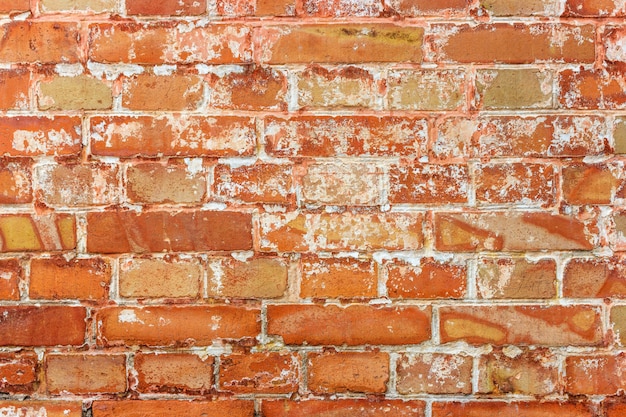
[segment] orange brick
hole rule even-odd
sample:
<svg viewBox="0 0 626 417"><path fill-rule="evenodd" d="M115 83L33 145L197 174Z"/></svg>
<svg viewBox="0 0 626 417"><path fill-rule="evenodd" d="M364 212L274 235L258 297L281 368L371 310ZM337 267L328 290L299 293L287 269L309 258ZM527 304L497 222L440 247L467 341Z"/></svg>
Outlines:
<svg viewBox="0 0 626 417"><path fill-rule="evenodd" d="M138 386L138 391L146 393L171 393L204 394L211 390L213 383L213 368L214 360L212 356L202 357L195 354L183 353L137 353L134 358L134 367L137 372Z"/></svg>
<svg viewBox="0 0 626 417"><path fill-rule="evenodd" d="M170 256L162 258L127 258L120 261L119 274L119 293L121 297L132 298L198 298L200 294L202 271L199 260L194 258Z"/></svg>
<svg viewBox="0 0 626 417"><path fill-rule="evenodd" d="M28 70L19 68L21 69L0 70L0 109L5 110L15 110L28 109L29 105L29 90L31 74Z"/></svg>
<svg viewBox="0 0 626 417"><path fill-rule="evenodd" d="M159 2L155 2L150 0L132 0L126 4L126 13L129 15L161 15L172 16L195 15L200 15L206 13L206 0L163 0Z"/></svg>
<svg viewBox="0 0 626 417"><path fill-rule="evenodd" d="M301 261L301 273L300 294L301 298L352 298L361 297L372 298L377 296L377 281L378 269L377 264L370 260L347 258L322 258L312 255L304 255Z"/></svg>
<svg viewBox="0 0 626 417"><path fill-rule="evenodd" d="M387 82L389 106L391 110L416 110L433 111L461 109L465 104L464 82L465 74L461 71L436 69L412 70L396 70L390 71Z"/></svg>
<svg viewBox="0 0 626 417"><path fill-rule="evenodd" d="M541 306L537 305L491 306L470 306L440 307L440 318L441 340L444 343L455 341L465 341L471 344L489 343L495 345L503 345L508 344L527 345L564 346L571 345L590 346L603 344L603 338L600 311L597 307L583 305L569 306Z"/></svg>
<svg viewBox="0 0 626 417"><path fill-rule="evenodd" d="M309 353L307 359L307 381L309 390L318 394L328 394L349 392L364 393L385 393L387 389L387 383L389 379L389 354L381 352L325 352L323 353Z"/></svg>
<svg viewBox="0 0 626 417"><path fill-rule="evenodd" d="M210 14L212 15L234 17L245 16L249 16L254 14L256 0L217 0L213 9L213 3L210 3Z"/></svg>
<svg viewBox="0 0 626 417"><path fill-rule="evenodd" d="M295 26L266 26L257 29L254 38L255 53L257 60L269 64L310 63L408 62L420 63L422 59L421 51L424 29L420 27L403 27L390 24L335 24L331 25L310 24Z"/></svg>
<svg viewBox="0 0 626 417"><path fill-rule="evenodd" d="M236 339L255 338L260 332L260 310L231 306L180 306L153 306L151 307L109 307L99 310L96 315L96 320L98 327L97 341L99 345L106 346L133 345L168 346L192 345L203 346L211 345L216 339Z"/></svg>
<svg viewBox="0 0 626 417"><path fill-rule="evenodd" d="M130 117L126 116L92 117L90 130L92 152L96 155L121 157L125 158L139 156L145 157L170 156L209 156L213 157L234 156L252 156L256 146L256 135L253 118L225 116L207 118L203 116L170 115L157 117L145 116ZM0 133L3 131L0 118Z"/></svg>
<svg viewBox="0 0 626 417"><path fill-rule="evenodd" d="M623 415L626 411L626 404L625 404L619 400L615 401L604 401L606 413L606 417L619 417Z"/></svg>
<svg viewBox="0 0 626 417"><path fill-rule="evenodd" d="M300 356L287 353L271 352L269 353L234 354L221 356L220 379L220 389L238 394L255 393L279 394L294 393L298 391L300 373L299 368Z"/></svg>
<svg viewBox="0 0 626 417"><path fill-rule="evenodd" d="M8 140L0 141L0 154L15 156L67 155L77 155L81 149L81 120L77 117L58 116L52 117L24 116L16 117L0 117L0 135Z"/></svg>
<svg viewBox="0 0 626 417"><path fill-rule="evenodd" d="M0 307L0 315L3 319L0 323L0 346L45 346L68 345L83 345L85 337L86 323L86 308L67 306L14 306L12 307Z"/></svg>
<svg viewBox="0 0 626 417"><path fill-rule="evenodd" d="M296 12L296 0L256 0L255 16L295 16Z"/></svg>
<svg viewBox="0 0 626 417"><path fill-rule="evenodd" d="M530 0L525 2L521 2L514 0L479 0L480 8L481 12L496 16L553 16L557 13L558 0Z"/></svg>
<svg viewBox="0 0 626 417"><path fill-rule="evenodd" d="M209 258L207 271L208 277L208 287L207 292L209 297L256 298L280 298L286 293L288 282L288 264L280 258L256 258L240 260L229 257Z"/></svg>
<svg viewBox="0 0 626 417"><path fill-rule="evenodd" d="M402 354L397 363L397 389L400 394L470 394L472 389L471 379L472 371L472 360L470 356L433 353L417 354Z"/></svg>
<svg viewBox="0 0 626 417"><path fill-rule="evenodd" d="M620 298L626 297L626 266L625 261L622 257L606 258L599 258L575 258L570 260L565 266L563 279L563 294L565 297L580 298L607 298L609 297Z"/></svg>
<svg viewBox="0 0 626 417"><path fill-rule="evenodd" d="M623 182L619 180L620 172L624 170L620 166L612 164L594 164L574 163L564 166L562 172L563 180L562 178L563 197L565 201L571 204L612 204L618 186Z"/></svg>
<svg viewBox="0 0 626 417"><path fill-rule="evenodd" d="M13 394L32 394L35 390L35 386L38 380L37 371L38 373L38 360L36 352L27 351L18 353L0 353L0 391ZM0 403L0 411L2 408L1 401Z"/></svg>
<svg viewBox="0 0 626 417"><path fill-rule="evenodd" d="M0 234L2 238L0 245L0 252L46 251L56 251L71 250L76 248L76 230L75 219L74 215L61 214L29 215L14 214L16 215L0 215Z"/></svg>
<svg viewBox="0 0 626 417"><path fill-rule="evenodd" d="M470 179L468 165L443 165L419 164L411 166L393 166L389 172L389 202L394 203L441 204L462 203L467 202Z"/></svg>
<svg viewBox="0 0 626 417"><path fill-rule="evenodd" d="M136 252L191 251L224 250L247 250L252 248L252 236L251 231L252 223L250 214L235 212L185 211L176 213L172 212L158 211L139 213L116 210L118 211L92 212L87 213L87 251L92 252L113 253Z"/></svg>
<svg viewBox="0 0 626 417"><path fill-rule="evenodd" d="M265 417L289 417L312 416L338 416L383 417L391 415L395 417L424 417L425 402L417 400L406 401L398 400L387 400L381 399L377 400L361 399L335 399L333 400L314 400L300 401L278 400L271 401L267 400L263 401L262 406L262 412Z"/></svg>
<svg viewBox="0 0 626 417"><path fill-rule="evenodd" d="M387 279L386 285L389 298L423 298L427 299L438 298L462 298L466 291L466 279L467 271L466 267L449 261L443 262L430 258L420 258L419 263L393 260L385 264Z"/></svg>
<svg viewBox="0 0 626 417"><path fill-rule="evenodd" d="M51 393L62 393L66 392L76 394L101 393L118 393L123 392L127 389L126 372L126 356L122 354L100 354L96 355L90 354L58 355L47 355L45 363L46 383L47 391Z"/></svg>
<svg viewBox="0 0 626 417"><path fill-rule="evenodd" d="M566 380L566 392L575 395L615 395L626 389L626 376L622 372L626 363L626 355L621 353L614 356L603 355L599 356L570 356L566 358L565 366Z"/></svg>
<svg viewBox="0 0 626 417"><path fill-rule="evenodd" d="M123 81L122 104L124 108L131 110L169 110L173 111L190 110L196 110L202 101L203 93L203 85L200 77L193 75L174 74L167 76L163 76L146 74L142 74L131 78L125 78Z"/></svg>
<svg viewBox="0 0 626 417"><path fill-rule="evenodd" d="M12 400L0 400L0 412L13 416L20 417L35 415L39 412L48 417L82 417L82 401L42 401L24 400L20 401Z"/></svg>
<svg viewBox="0 0 626 417"><path fill-rule="evenodd" d="M535 299L552 298L556 296L556 262L551 259L543 259L535 261L530 261L520 257L513 258L483 258L479 260L476 279L479 298L508 299Z"/></svg>
<svg viewBox="0 0 626 417"><path fill-rule="evenodd" d="M425 154L425 149L428 127L425 119L416 117L362 116L339 116L335 117L323 116L300 116L291 118L267 117L265 121L265 144L267 152L271 155L281 157L317 157L356 156L386 156L390 154L409 157L418 157Z"/></svg>
<svg viewBox="0 0 626 417"><path fill-rule="evenodd" d="M36 258L31 260L29 286L29 297L33 299L72 299L102 301L108 299L109 288L112 274L111 265L108 259L101 258L73 259L68 261L62 255L51 258Z"/></svg>
<svg viewBox="0 0 626 417"><path fill-rule="evenodd" d="M27 21L13 20L1 25L3 44L0 50L0 58L1 62L50 64L61 63L71 63L80 62L81 54L79 42L79 25L74 22L53 22L25 20Z"/></svg>
<svg viewBox="0 0 626 417"><path fill-rule="evenodd" d="M327 69L318 65L309 66L305 71L298 74L298 105L300 109L358 108L376 108L379 96L377 83L372 72L362 68L351 66L334 69Z"/></svg>
<svg viewBox="0 0 626 417"><path fill-rule="evenodd" d="M424 16L440 16L457 15L468 11L468 0L390 0L389 4L393 12L397 13L403 16L411 17Z"/></svg>
<svg viewBox="0 0 626 417"><path fill-rule="evenodd" d="M209 107L219 109L248 110L287 110L287 78L283 72L269 68L255 67L247 67L241 72L234 71L221 76L213 75L209 77L209 84L211 92Z"/></svg>
<svg viewBox="0 0 626 417"><path fill-rule="evenodd" d="M557 178L557 171L553 164L511 163L512 164L494 163L492 164L481 164L476 167L476 200L480 205L513 203L517 204L549 206L554 204L556 200Z"/></svg>
<svg viewBox="0 0 626 417"><path fill-rule="evenodd" d="M553 79L551 71L530 69L504 69L490 70L479 70L476 75L476 86L475 107L479 109L511 109L552 108L552 91Z"/></svg>
<svg viewBox="0 0 626 417"><path fill-rule="evenodd" d="M511 394L522 394L538 396L543 396L560 392L561 386L559 371L559 358L547 349L536 349L528 350L515 347L507 347L503 349L498 349L485 356L479 357L478 376L478 392L484 394L498 395Z"/></svg>
<svg viewBox="0 0 626 417"><path fill-rule="evenodd" d="M625 81L624 72L618 69L608 68L610 69L586 70L564 70L559 73L558 79L559 103L561 107L569 109L622 109L626 108L626 97L623 93L622 85Z"/></svg>
<svg viewBox="0 0 626 417"><path fill-rule="evenodd" d="M170 163L166 165L158 163L141 163L128 166L126 173L126 187L128 198L131 202L149 204L159 204L166 203L183 204L200 203L205 200L207 192L206 172L201 161L189 161L185 165L178 163Z"/></svg>
<svg viewBox="0 0 626 417"><path fill-rule="evenodd" d="M30 9L30 0L0 0L0 13L9 13L29 11Z"/></svg>
<svg viewBox="0 0 626 417"><path fill-rule="evenodd" d="M346 307L307 305L286 305L269 305L267 310L268 334L280 336L286 344L300 344L307 343L313 345L358 345L365 344L388 345L417 344L430 339L430 308L422 308L412 306L400 307L376 307L368 305L352 304ZM325 329L323 333L318 330Z"/></svg>
<svg viewBox="0 0 626 417"><path fill-rule="evenodd" d="M433 61L440 62L479 63L496 63L519 64L541 62L580 62L593 63L595 59L595 40L594 27L590 25L580 26L564 24L521 24L493 23L495 24L463 25L434 25L430 30L435 34L431 46L434 51ZM513 49L510 45L517 45Z"/></svg>
<svg viewBox="0 0 626 417"><path fill-rule="evenodd" d="M20 299L19 283L23 275L22 267L18 259L8 258L10 259L0 259L0 300L7 300L16 301Z"/></svg>
<svg viewBox="0 0 626 417"><path fill-rule="evenodd" d="M111 109L113 105L113 93L110 83L91 77L83 75L72 77L53 77L41 81L38 85L37 97L38 107L41 110L104 110Z"/></svg>
<svg viewBox="0 0 626 417"><path fill-rule="evenodd" d="M32 202L32 176L31 172L32 164L30 160L21 158L19 159L0 158L0 204L23 204Z"/></svg>
<svg viewBox="0 0 626 417"><path fill-rule="evenodd" d="M484 250L495 251L508 250L513 251L590 249L594 247L596 229L594 225L590 224L569 216L538 212L517 213L499 212L476 212L463 214L449 213L436 213L434 219L437 249L448 251L475 251Z"/></svg>
<svg viewBox="0 0 626 417"><path fill-rule="evenodd" d="M382 2L379 0L363 0L356 2L349 0L304 0L302 4L302 15L314 17L378 17L382 11Z"/></svg>
<svg viewBox="0 0 626 417"><path fill-rule="evenodd" d="M322 163L308 164L299 172L302 192L302 201L306 204L314 206L319 205L371 206L381 204L381 197L382 189L381 182L383 174L382 168L371 163L348 163L344 162L338 163L334 161L330 163Z"/></svg>
<svg viewBox="0 0 626 417"><path fill-rule="evenodd" d="M623 3L617 0L566 0L563 16L568 17L599 17L614 16L621 17L626 16L626 9Z"/></svg>
<svg viewBox="0 0 626 417"><path fill-rule="evenodd" d="M303 252L321 250L375 250L379 249L400 250L419 249L423 244L422 225L423 216L419 213L403 213L353 214L348 212L340 214L334 213L315 214L311 213L303 214L293 212L285 214L262 213L260 218L261 246L261 251L290 251Z"/></svg>
<svg viewBox="0 0 626 417"><path fill-rule="evenodd" d="M533 417L550 417L558 415L566 415L569 417L593 417L595 414L590 404L582 402L578 403L571 402L569 403L547 402L531 401L527 402L479 401L471 402L433 402L432 417L483 417L487 415L497 415L501 417L532 416Z"/></svg>
<svg viewBox="0 0 626 417"><path fill-rule="evenodd" d="M215 194L222 199L230 199L246 203L256 203L279 204L292 202L294 198L294 186L292 176L292 165L284 165L261 163L255 163L254 165L232 166L220 164L215 167L214 176L214 184Z"/></svg>
<svg viewBox="0 0 626 417"><path fill-rule="evenodd" d="M118 417L143 416L161 417L174 416L199 417L222 417L226 415L230 417L253 417L254 413L254 402L250 400L226 400L198 401L178 400L96 400L93 404L93 417Z"/></svg>

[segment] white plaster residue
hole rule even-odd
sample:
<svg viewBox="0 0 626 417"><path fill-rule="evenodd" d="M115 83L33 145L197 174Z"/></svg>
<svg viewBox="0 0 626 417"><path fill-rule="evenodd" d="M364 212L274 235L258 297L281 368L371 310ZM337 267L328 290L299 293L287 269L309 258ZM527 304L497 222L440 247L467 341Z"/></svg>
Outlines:
<svg viewBox="0 0 626 417"><path fill-rule="evenodd" d="M52 130L47 132L47 137L44 132L40 131L16 130L13 135L12 146L15 150L33 153L45 153L49 148L51 149L56 147L71 146L79 142L78 140L73 138L72 135L67 132L63 129L59 130Z"/></svg>
<svg viewBox="0 0 626 417"><path fill-rule="evenodd" d="M121 74L128 77L139 74L144 73L144 67L132 64L104 64L88 61L87 67L92 75L98 78L102 78L103 76L108 80L116 80Z"/></svg>
<svg viewBox="0 0 626 417"><path fill-rule="evenodd" d="M255 255L253 251L244 251L242 252L235 252L231 253L231 256L235 259L241 262L246 262Z"/></svg>
<svg viewBox="0 0 626 417"><path fill-rule="evenodd" d="M83 74L84 70L83 66L80 64L64 64L60 63L55 65L55 72L61 76L70 77L75 77Z"/></svg>
<svg viewBox="0 0 626 417"><path fill-rule="evenodd" d="M125 309L121 311L120 311L118 315L118 322L123 323L137 323L144 324L144 322L139 319L136 315L135 311L131 309Z"/></svg>
<svg viewBox="0 0 626 417"><path fill-rule="evenodd" d="M6 407L0 407L0 417L47 417L47 411L44 407L36 408L32 407L27 408L23 407L17 408L13 406Z"/></svg>
<svg viewBox="0 0 626 417"><path fill-rule="evenodd" d="M9 272L0 272L0 279L6 280L10 280L11 279L13 275Z"/></svg>
<svg viewBox="0 0 626 417"><path fill-rule="evenodd" d="M211 276L211 282L213 285L213 289L216 294L220 294L223 288L223 276L224 272L222 268L222 264L220 260L217 260L209 263L209 267L212 273Z"/></svg>
<svg viewBox="0 0 626 417"><path fill-rule="evenodd" d="M173 74L176 71L177 67L176 65L160 65L153 67L153 72L155 75L162 76L169 76Z"/></svg>
<svg viewBox="0 0 626 417"><path fill-rule="evenodd" d="M192 178L197 175L202 173L203 171L203 162L202 158L185 158L184 161L187 167L188 178Z"/></svg>
<svg viewBox="0 0 626 417"><path fill-rule="evenodd" d="M220 327L221 316L211 316L211 330L214 331L218 330Z"/></svg>

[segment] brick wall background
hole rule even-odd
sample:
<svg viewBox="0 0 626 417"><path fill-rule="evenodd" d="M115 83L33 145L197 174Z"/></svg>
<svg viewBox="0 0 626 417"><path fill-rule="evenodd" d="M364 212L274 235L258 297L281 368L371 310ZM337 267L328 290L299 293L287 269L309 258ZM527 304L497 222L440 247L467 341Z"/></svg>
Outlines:
<svg viewBox="0 0 626 417"><path fill-rule="evenodd" d="M7 417L136 417L140 416L243 417L355 416L374 417L533 416L612 417L625 416L626 345L626 228L624 155L626 147L626 2L609 0L0 0L0 402L0 415Z"/></svg>

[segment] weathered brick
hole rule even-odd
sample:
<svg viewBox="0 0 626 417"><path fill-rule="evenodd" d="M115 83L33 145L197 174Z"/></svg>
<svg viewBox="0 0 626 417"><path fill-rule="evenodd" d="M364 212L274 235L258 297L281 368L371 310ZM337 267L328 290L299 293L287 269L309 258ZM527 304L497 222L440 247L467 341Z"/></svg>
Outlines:
<svg viewBox="0 0 626 417"><path fill-rule="evenodd" d="M553 164L515 163L507 164L502 163L494 164L482 164L477 166L475 172L476 201L480 205L513 203L518 204L548 206L553 205L556 200L558 182L557 177L557 170Z"/></svg>
<svg viewBox="0 0 626 417"><path fill-rule="evenodd" d="M622 45L623 45L626 40L626 32L622 26L610 26L605 29L602 35L603 45L604 43L605 60L611 63L622 63L626 62L626 54Z"/></svg>
<svg viewBox="0 0 626 417"><path fill-rule="evenodd" d="M562 179L563 197L565 201L571 204L611 204L615 196L618 186L622 184L619 177L623 169L617 165L608 163L596 164L572 163L563 167L562 172Z"/></svg>
<svg viewBox="0 0 626 417"><path fill-rule="evenodd" d="M352 66L330 69L315 65L298 74L298 106L302 109L354 108L376 108L379 97L378 88L373 73L365 69Z"/></svg>
<svg viewBox="0 0 626 417"><path fill-rule="evenodd" d="M251 219L250 214L236 212L188 211L179 212L155 211L140 213L116 210L101 212L88 212L87 217L87 251L92 252L113 253L138 252L230 250L247 250L252 248ZM3 224L0 218L0 230Z"/></svg>
<svg viewBox="0 0 626 417"><path fill-rule="evenodd" d="M563 16L568 17L605 17L612 16L621 17L626 16L626 6L620 0L566 0L564 9Z"/></svg>
<svg viewBox="0 0 626 417"><path fill-rule="evenodd" d="M46 386L47 392L55 394L66 392L77 394L100 393L117 393L124 392L127 386L126 375L126 356L122 354L76 354L68 355L52 354L47 356L45 362Z"/></svg>
<svg viewBox="0 0 626 417"><path fill-rule="evenodd" d="M422 58L421 48L425 29L418 27L406 27L389 24L335 24L331 25L309 24L296 26L265 26L257 29L254 38L254 42L256 59L264 63L273 64L304 63L349 63L372 62L421 62Z"/></svg>
<svg viewBox="0 0 626 417"><path fill-rule="evenodd" d="M214 75L209 77L209 85L211 89L211 93L209 106L213 108L241 110L286 110L287 78L283 72L269 68L255 67L247 67L239 71L235 71L218 76Z"/></svg>
<svg viewBox="0 0 626 417"><path fill-rule="evenodd" d="M117 0L41 0L40 5L43 12L65 12L69 11L102 13L107 12L113 12L117 11Z"/></svg>
<svg viewBox="0 0 626 417"><path fill-rule="evenodd" d="M409 17L428 16L447 16L463 14L467 12L469 2L466 0L391 0L387 2L392 11L400 15Z"/></svg>
<svg viewBox="0 0 626 417"><path fill-rule="evenodd" d="M391 110L419 110L432 111L461 109L465 104L464 82L465 75L462 71L454 70L424 69L426 70L394 70L389 72L387 81L389 106Z"/></svg>
<svg viewBox="0 0 626 417"><path fill-rule="evenodd" d="M288 353L272 352L268 353L256 353L223 355L221 359L220 376L220 389L238 394L253 393L282 394L298 392L300 373L299 368L300 356Z"/></svg>
<svg viewBox="0 0 626 417"><path fill-rule="evenodd" d="M626 117L616 117L613 128L614 150L616 154L626 154Z"/></svg>
<svg viewBox="0 0 626 417"><path fill-rule="evenodd" d="M260 311L251 308L232 306L153 306L151 307L109 307L99 310L96 315L96 320L98 327L97 341L99 345L106 346L133 345L168 346L192 345L205 346L210 345L218 339L236 339L253 338L260 333Z"/></svg>
<svg viewBox="0 0 626 417"><path fill-rule="evenodd" d="M600 308L585 305L565 306L547 306L533 305L499 306L468 306L440 307L440 318L441 340L444 343L455 341L465 341L471 344L489 343L495 345L504 345L508 344L558 346L577 345L584 346L602 345L603 339Z"/></svg>
<svg viewBox="0 0 626 417"><path fill-rule="evenodd" d="M616 305L611 307L610 314L610 324L614 334L617 340L622 346L626 345L626 306L622 305Z"/></svg>
<svg viewBox="0 0 626 417"><path fill-rule="evenodd" d="M112 270L110 260L102 258L76 258L68 260L61 256L56 256L51 258L36 258L31 260L29 282L29 297L33 299L72 299L102 301L108 298L109 288L111 281Z"/></svg>
<svg viewBox="0 0 626 417"><path fill-rule="evenodd" d="M13 20L0 25L0 31L3 41L0 47L0 61L16 63L38 63L47 64L80 62L81 54L79 42L79 25L75 22L70 22L26 20Z"/></svg>
<svg viewBox="0 0 626 417"><path fill-rule="evenodd" d="M40 110L102 110L111 109L113 102L113 95L111 87L107 82L91 77L83 75L72 77L56 77L44 80L39 83L37 95L38 101L38 106Z"/></svg>
<svg viewBox="0 0 626 417"><path fill-rule="evenodd" d="M595 59L595 38L594 27L590 25L579 26L564 24L521 24L495 23L471 26L466 24L460 25L433 25L431 29L432 37L433 60L439 62L480 63L496 63L519 64L541 62L574 62L593 63Z"/></svg>
<svg viewBox="0 0 626 417"><path fill-rule="evenodd" d="M321 353L309 353L307 357L307 380L308 388L311 392L319 394L329 394L349 392L366 393L385 393L387 389L387 383L389 379L389 354L382 352L325 352Z"/></svg>
<svg viewBox="0 0 626 417"><path fill-rule="evenodd" d="M203 87L201 78L195 75L174 74L166 76L146 74L142 74L123 80L122 102L123 107L130 110L169 110L173 111L190 110L196 110L202 101L203 95Z"/></svg>
<svg viewBox="0 0 626 417"><path fill-rule="evenodd" d="M377 296L377 280L378 268L376 263L371 260L347 258L323 258L312 255L304 255L301 261L301 273L300 294L301 298L355 298L362 297L371 298Z"/></svg>
<svg viewBox="0 0 626 417"><path fill-rule="evenodd" d="M400 394L471 394L472 386L471 382L472 368L472 360L470 356L433 353L423 354L403 354L397 361L397 389Z"/></svg>
<svg viewBox="0 0 626 417"><path fill-rule="evenodd" d="M560 106L567 109L607 109L609 110L626 108L626 97L623 93L622 85L626 82L626 77L622 70L610 68L608 69L588 70L584 69L580 70L573 70L569 69L561 71L558 76L559 102Z"/></svg>
<svg viewBox="0 0 626 417"><path fill-rule="evenodd" d="M271 155L281 157L325 157L350 156L385 156L389 154L410 157L418 157L425 154L425 149L428 127L425 119L416 117L362 116L355 117L339 116L335 117L323 116L299 116L291 118L266 117L265 122L265 144L267 152Z"/></svg>
<svg viewBox="0 0 626 417"><path fill-rule="evenodd" d="M570 216L538 212L517 213L513 212L476 212L472 213L436 213L434 220L436 237L435 242L437 249L451 251L474 251L485 250L496 251L507 250L512 251L592 249L595 245L597 229L594 225Z"/></svg>
<svg viewBox="0 0 626 417"><path fill-rule="evenodd" d="M257 16L296 16L296 0L256 0L255 14Z"/></svg>
<svg viewBox="0 0 626 417"><path fill-rule="evenodd" d="M420 258L418 263L412 260L409 262L395 259L385 264L387 278L386 285L389 298L423 298L427 299L438 298L462 298L466 291L466 282L467 268L457 262L444 262L431 258Z"/></svg>
<svg viewBox="0 0 626 417"><path fill-rule="evenodd" d="M529 0L522 2L515 0L479 0L480 10L494 16L553 16L557 15L559 3L558 0Z"/></svg>
<svg viewBox="0 0 626 417"><path fill-rule="evenodd" d="M0 13L9 13L29 11L30 9L30 0L0 0Z"/></svg>
<svg viewBox="0 0 626 417"><path fill-rule="evenodd" d="M28 70L21 68L16 69L6 69L0 70L0 88L2 92L0 95L0 109L5 110L9 110L28 109L29 105L29 90L31 74Z"/></svg>
<svg viewBox="0 0 626 417"><path fill-rule="evenodd" d="M200 294L202 275L202 269L198 259L185 257L168 256L161 258L128 258L121 260L119 268L119 296L129 298L198 298Z"/></svg>
<svg viewBox="0 0 626 417"><path fill-rule="evenodd" d="M75 216L66 214L49 214L39 215L17 214L7 214L0 216L0 235L3 239L0 243L0 252L46 251L56 251L71 250L76 248L76 233Z"/></svg>
<svg viewBox="0 0 626 417"><path fill-rule="evenodd" d="M614 248L618 250L623 250L626 245L626 211L617 211L617 210L613 212L613 216L614 230L612 227L613 240Z"/></svg>
<svg viewBox="0 0 626 417"><path fill-rule="evenodd" d="M0 157L0 204L23 204L32 202L32 173L31 175L32 163L30 160L22 158L17 159Z"/></svg>
<svg viewBox="0 0 626 417"><path fill-rule="evenodd" d="M31 306L0 307L0 346L34 346L83 345L85 337L86 323L86 308L67 306L43 306L39 307Z"/></svg>
<svg viewBox="0 0 626 417"><path fill-rule="evenodd" d="M19 283L23 276L23 269L18 259L12 258L0 259L0 300L7 300L16 301L20 299Z"/></svg>
<svg viewBox="0 0 626 417"><path fill-rule="evenodd" d="M10 416L21 417L27 417L34 416L38 414L50 417L82 417L82 401L52 401L48 400L44 401L40 400L39 401L27 400L23 401L11 400L0 400L0 413Z"/></svg>
<svg viewBox="0 0 626 417"><path fill-rule="evenodd" d="M163 115L158 117L144 116L121 116L91 117L90 122L91 150L96 155L121 157L125 158L139 156L146 157L169 156L208 156L212 157L233 156L249 156L254 153L256 144L256 135L253 118L226 116L212 117L177 115ZM0 133L3 131L0 123Z"/></svg>
<svg viewBox="0 0 626 417"><path fill-rule="evenodd" d="M231 199L247 203L257 203L278 204L291 202L294 198L294 185L292 175L292 165L282 164L256 163L252 165L236 166L236 167L223 164L217 165L214 172L214 187L216 196L225 199Z"/></svg>
<svg viewBox="0 0 626 417"><path fill-rule="evenodd" d="M320 17L375 17L379 16L382 10L382 2L379 0L361 0L356 2L352 0L304 0L301 7L303 16Z"/></svg>
<svg viewBox="0 0 626 417"><path fill-rule="evenodd" d="M566 415L569 417L593 417L595 414L592 408L589 404L582 402L578 403L572 402L543 402L535 401L521 402L487 401L474 401L470 402L433 402L432 417L482 417L488 415L497 415L500 417L514 417L518 416L547 417L559 415Z"/></svg>
<svg viewBox="0 0 626 417"><path fill-rule="evenodd" d="M607 417L619 417L623 415L626 411L626 404L618 400L619 401L605 401L605 408Z"/></svg>
<svg viewBox="0 0 626 417"><path fill-rule="evenodd" d="M430 307L422 308L413 306L397 307L376 307L368 305L353 304L346 307L307 305L284 305L269 305L267 310L268 334L280 336L286 344L300 344L307 343L313 345L358 345L365 344L388 345L418 344L430 339ZM324 328L324 333L318 330Z"/></svg>
<svg viewBox="0 0 626 417"><path fill-rule="evenodd" d="M29 394L34 392L36 384L38 380L38 362L37 353L30 351L16 353L0 353L0 391L12 394ZM2 406L0 401L0 412L2 412Z"/></svg>
<svg viewBox="0 0 626 417"><path fill-rule="evenodd" d="M137 353L134 357L134 367L137 373L137 390L146 393L174 393L203 394L208 392L212 388L213 380L213 368L214 360L212 356L202 357L196 354L184 353Z"/></svg>
<svg viewBox="0 0 626 417"><path fill-rule="evenodd" d="M565 266L563 276L563 294L565 297L580 298L603 298L612 297L621 298L626 297L626 266L625 261L622 257L606 258L599 258L575 258L570 260Z"/></svg>
<svg viewBox="0 0 626 417"><path fill-rule="evenodd" d="M290 417L309 416L313 417L330 416L339 416L378 417L390 416L401 417L424 417L425 402L417 400L406 401L396 400L342 399L336 399L334 400L315 400L299 401L277 400L272 401L268 400L263 401L262 406L262 412L265 417Z"/></svg>
<svg viewBox="0 0 626 417"><path fill-rule="evenodd" d="M467 165L448 164L450 165L419 164L411 166L393 166L389 172L389 202L395 203L438 204L465 203L468 198L468 190L470 182L469 170Z"/></svg>
<svg viewBox="0 0 626 417"><path fill-rule="evenodd" d="M556 393L561 391L559 371L560 362L558 357L546 349L523 350L516 347L507 347L493 351L485 356L479 357L478 374L478 392L484 394L498 395L511 394L521 394L543 396Z"/></svg>
<svg viewBox="0 0 626 417"><path fill-rule="evenodd" d="M381 184L383 173L381 168L371 163L348 163L344 162L340 163L335 162L331 163L307 164L299 173L301 177L302 202L311 206L321 205L370 206L381 204L381 198L382 188Z"/></svg>
<svg viewBox="0 0 626 417"><path fill-rule="evenodd" d="M200 417L222 417L226 415L230 417L253 417L254 413L254 402L250 400L226 400L198 401L178 400L96 400L93 404L93 417L122 417L143 416L162 417L173 416Z"/></svg>
<svg viewBox="0 0 626 417"><path fill-rule="evenodd" d="M201 160L189 160L186 164L174 163L163 164L157 163L141 163L128 166L126 170L126 188L129 201L136 203L153 204L171 203L178 204L185 204L200 203L205 200L207 192L206 172Z"/></svg>
<svg viewBox="0 0 626 417"><path fill-rule="evenodd" d="M208 285L207 292L209 297L258 298L281 298L287 289L288 271L288 264L280 258L268 258L236 259L231 257L209 258L207 271L208 277Z"/></svg>
<svg viewBox="0 0 626 417"><path fill-rule="evenodd" d="M494 298L499 299L535 299L552 298L556 296L556 262L551 259L542 259L534 261L519 257L512 258L483 258L479 260L476 279L477 283L478 297L488 299Z"/></svg>
<svg viewBox="0 0 626 417"><path fill-rule="evenodd" d="M610 355L592 356L570 356L566 358L565 366L566 382L566 392L575 395L615 395L626 389L626 377L622 371L626 363L626 359L625 354L621 353L614 356Z"/></svg>
<svg viewBox="0 0 626 417"><path fill-rule="evenodd" d="M289 251L304 252L320 250L374 250L378 249L399 250L419 249L423 244L422 223L423 217L421 213L382 213L374 214L330 213L316 214L312 213L302 214L294 212L285 214L262 213L260 217L261 251Z"/></svg>
<svg viewBox="0 0 626 417"><path fill-rule="evenodd" d="M531 69L500 69L498 70L479 70L476 75L476 86L475 107L482 109L517 109L552 108L552 90L553 78L551 72Z"/></svg>
<svg viewBox="0 0 626 417"><path fill-rule="evenodd" d="M237 17L254 15L254 12L256 4L256 0L218 0L209 2L209 12L211 16L218 16Z"/></svg>
<svg viewBox="0 0 626 417"><path fill-rule="evenodd" d="M5 155L16 156L67 155L77 155L81 149L81 121L79 117L56 116L41 117L37 116L20 116L16 117L0 117L0 135L4 140L0 141L0 153Z"/></svg>
<svg viewBox="0 0 626 417"><path fill-rule="evenodd" d="M177 16L201 15L206 12L207 3L206 0L163 0L156 2L149 0L131 0L126 5L126 13L129 15L154 15Z"/></svg>

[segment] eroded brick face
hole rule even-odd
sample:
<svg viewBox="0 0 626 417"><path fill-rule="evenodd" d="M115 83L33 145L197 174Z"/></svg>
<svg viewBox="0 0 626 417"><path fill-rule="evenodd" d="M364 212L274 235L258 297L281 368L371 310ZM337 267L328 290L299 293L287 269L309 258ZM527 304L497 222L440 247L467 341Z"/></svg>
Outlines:
<svg viewBox="0 0 626 417"><path fill-rule="evenodd" d="M626 415L626 48L626 2L619 0L0 0L0 417L485 417L618 417Z"/></svg>

